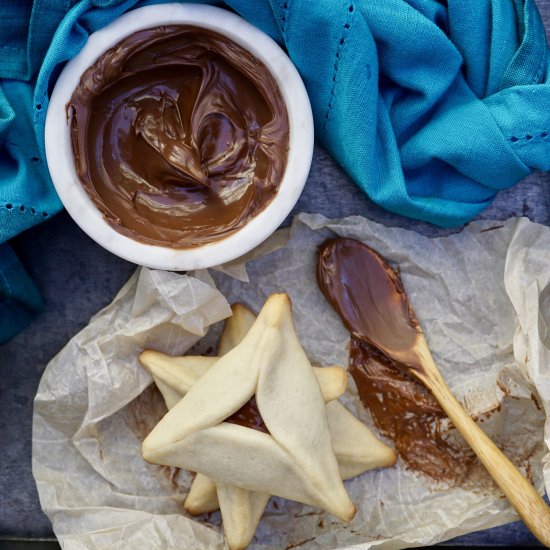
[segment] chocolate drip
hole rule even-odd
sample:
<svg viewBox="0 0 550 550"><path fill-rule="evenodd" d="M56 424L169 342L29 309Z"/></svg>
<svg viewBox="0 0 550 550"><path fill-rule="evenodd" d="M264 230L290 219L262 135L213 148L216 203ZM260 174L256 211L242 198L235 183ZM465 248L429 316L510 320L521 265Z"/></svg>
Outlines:
<svg viewBox="0 0 550 550"><path fill-rule="evenodd" d="M289 122L283 99L276 83L264 64L233 41L215 32L191 26L167 26L136 32L103 54L83 75L67 106L71 119L73 154L78 175L89 195L111 225L120 232L142 242L182 248L201 245L226 237L242 227L272 201L277 192L285 170L289 141Z"/></svg>
<svg viewBox="0 0 550 550"><path fill-rule="evenodd" d="M413 346L420 328L399 276L378 253L362 243L352 239L332 239L320 246L317 270L318 284L325 297L334 308L351 334L349 370L357 386L362 403L371 411L375 424L382 434L392 439L401 458L407 467L425 474L435 479L457 484L466 479L475 460L473 453L447 424L447 417L431 393L409 373L421 367L417 362L399 362L400 357L411 357L406 353Z"/></svg>

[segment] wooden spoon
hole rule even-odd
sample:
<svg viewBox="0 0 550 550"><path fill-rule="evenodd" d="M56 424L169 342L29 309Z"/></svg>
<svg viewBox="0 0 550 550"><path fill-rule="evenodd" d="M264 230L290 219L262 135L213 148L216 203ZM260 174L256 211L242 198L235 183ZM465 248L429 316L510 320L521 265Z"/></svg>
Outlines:
<svg viewBox="0 0 550 550"><path fill-rule="evenodd" d="M431 392L516 510L526 525L538 540L546 546L550 546L550 509L531 484L470 417L450 391L434 362L426 341L403 287L400 278L381 256L361 242L351 239L333 239L320 246L317 274L320 289L339 314L346 326L353 336L369 343L426 386Z"/></svg>
<svg viewBox="0 0 550 550"><path fill-rule="evenodd" d="M437 367L434 362L423 334L419 333L414 345L407 354L403 353L402 357L408 361L415 361L421 368L408 370L429 389L458 430L476 454L496 483L506 496L525 524L537 539L546 546L550 546L550 509L528 480L524 477L516 467L472 419L453 395L443 379Z"/></svg>

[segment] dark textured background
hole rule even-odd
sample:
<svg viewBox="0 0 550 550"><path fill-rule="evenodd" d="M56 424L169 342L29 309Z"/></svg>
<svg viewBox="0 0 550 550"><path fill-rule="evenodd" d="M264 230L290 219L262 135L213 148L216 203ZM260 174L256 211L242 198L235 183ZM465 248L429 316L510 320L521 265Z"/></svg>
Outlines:
<svg viewBox="0 0 550 550"><path fill-rule="evenodd" d="M86 325L90 317L109 302L134 270L135 266L114 256L97 245L82 232L65 212L14 239L12 244L31 276L37 283L46 303L46 309L38 319L9 343L0 347L0 434L2 438L0 457L0 538L52 538L51 524L41 510L31 470L32 403L42 372L49 361L71 337ZM293 212L319 212L329 217L339 217L357 214L388 225L407 227L431 237L451 233L421 222L415 222L384 211L375 205L361 192L320 146L316 145L312 167L304 192ZM478 218L500 220L515 216L528 216L531 220L550 226L550 174L533 174L515 187L499 194L493 205ZM536 541L520 522L461 537L445 544L476 545L535 545ZM548 31L550 27L550 0L538 0L538 4ZM0 548L10 548L11 542L4 542Z"/></svg>

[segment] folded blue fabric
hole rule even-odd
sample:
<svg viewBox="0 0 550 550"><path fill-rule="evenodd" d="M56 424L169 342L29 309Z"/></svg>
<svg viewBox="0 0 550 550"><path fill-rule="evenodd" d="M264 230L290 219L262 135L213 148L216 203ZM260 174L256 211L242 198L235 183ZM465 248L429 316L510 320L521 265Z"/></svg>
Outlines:
<svg viewBox="0 0 550 550"><path fill-rule="evenodd" d="M386 0L380 3L363 0L282 0L227 0L226 4L284 45L303 78L312 103L317 137L371 199L392 212L450 227L465 223L490 204L498 190L509 187L535 169L550 170L550 62L543 24L533 0L450 0L445 4L436 0ZM64 63L78 53L92 33L129 9L161 2L129 0L34 0L32 13L19 2L0 7L0 137L0 243L61 209L45 169L43 133L49 94ZM38 71L32 102L30 91Z"/></svg>
<svg viewBox="0 0 550 550"><path fill-rule="evenodd" d="M34 284L22 267L16 255L7 244L1 244L0 249L0 264L2 268L0 272L0 343L7 341L27 325L43 308L43 302Z"/></svg>

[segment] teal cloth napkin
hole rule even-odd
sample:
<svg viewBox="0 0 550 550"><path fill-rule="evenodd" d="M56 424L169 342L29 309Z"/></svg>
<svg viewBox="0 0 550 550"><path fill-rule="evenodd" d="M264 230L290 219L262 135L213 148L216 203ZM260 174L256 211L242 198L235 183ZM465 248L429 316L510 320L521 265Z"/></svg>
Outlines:
<svg viewBox="0 0 550 550"><path fill-rule="evenodd" d="M490 204L499 190L509 187L536 169L550 170L550 93L548 48L542 21L533 0L385 0L381 2L362 0L255 0L227 0L226 4L284 45L303 78L312 103L317 137L372 200L393 212L449 227L465 223ZM161 2L129 0L33 0L13 0L0 5L0 243L61 210L61 206L51 184L45 164L43 132L49 94L64 63L79 52L90 34L131 8ZM9 333L0 330L0 342Z"/></svg>
<svg viewBox="0 0 550 550"><path fill-rule="evenodd" d="M7 244L0 244L0 251L0 287L0 334L2 341L7 341L27 325L43 307L43 301L35 286L23 268L17 257Z"/></svg>

